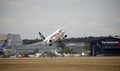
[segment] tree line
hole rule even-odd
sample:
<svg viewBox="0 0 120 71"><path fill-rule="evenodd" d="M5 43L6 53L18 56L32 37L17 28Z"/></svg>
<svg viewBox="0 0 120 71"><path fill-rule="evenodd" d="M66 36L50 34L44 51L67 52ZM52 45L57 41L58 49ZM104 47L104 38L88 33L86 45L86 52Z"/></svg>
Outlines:
<svg viewBox="0 0 120 71"><path fill-rule="evenodd" d="M85 37L73 38L68 38L63 40L63 42L68 43L66 42L70 43L68 42L72 43L79 42L89 43L93 40L99 39L104 37L100 37L88 36L90 37ZM42 40L37 38L35 39L23 39L23 43L24 45L29 44L31 44L36 43L41 41Z"/></svg>

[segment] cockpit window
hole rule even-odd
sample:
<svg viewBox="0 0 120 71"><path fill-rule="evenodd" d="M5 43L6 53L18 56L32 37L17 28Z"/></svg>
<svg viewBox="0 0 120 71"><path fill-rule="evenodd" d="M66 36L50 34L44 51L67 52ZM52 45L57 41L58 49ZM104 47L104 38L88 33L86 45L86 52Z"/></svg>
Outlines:
<svg viewBox="0 0 120 71"><path fill-rule="evenodd" d="M64 30L60 29L59 32L62 32Z"/></svg>

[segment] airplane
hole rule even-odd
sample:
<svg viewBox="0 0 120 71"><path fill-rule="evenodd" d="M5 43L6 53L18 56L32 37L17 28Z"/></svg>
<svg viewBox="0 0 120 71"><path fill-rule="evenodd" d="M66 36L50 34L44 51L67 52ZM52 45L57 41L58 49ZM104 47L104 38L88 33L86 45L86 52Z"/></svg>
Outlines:
<svg viewBox="0 0 120 71"><path fill-rule="evenodd" d="M67 36L64 30L62 29L57 29L56 31L46 38L43 36L41 32L39 32L40 38L41 36L42 43L46 44L47 45L52 46L53 43L59 41L57 42L61 43L61 40L66 38Z"/></svg>

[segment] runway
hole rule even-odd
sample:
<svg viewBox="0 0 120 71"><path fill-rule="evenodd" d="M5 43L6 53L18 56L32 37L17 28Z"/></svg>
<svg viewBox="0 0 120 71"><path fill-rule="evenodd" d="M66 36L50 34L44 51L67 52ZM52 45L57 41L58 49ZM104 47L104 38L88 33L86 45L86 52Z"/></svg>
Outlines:
<svg viewBox="0 0 120 71"><path fill-rule="evenodd" d="M74 59L87 60L120 60L120 56L96 56L98 57L94 56L96 57L47 57L33 58L0 58L0 60L5 59L19 59L17 60L21 59L19 60L26 59L47 59L45 60L49 59L47 60L52 59L64 59L62 60L67 59L65 60L69 59L67 60L71 59L69 60Z"/></svg>
<svg viewBox="0 0 120 71"><path fill-rule="evenodd" d="M32 58L0 58L0 71L120 71L120 56L91 56L93 57L89 56L84 56L86 57L81 56L79 57L48 57Z"/></svg>
<svg viewBox="0 0 120 71"><path fill-rule="evenodd" d="M50 57L46 57L44 58L1 58L0 61L0 71L120 71L120 57L56 57L48 58Z"/></svg>

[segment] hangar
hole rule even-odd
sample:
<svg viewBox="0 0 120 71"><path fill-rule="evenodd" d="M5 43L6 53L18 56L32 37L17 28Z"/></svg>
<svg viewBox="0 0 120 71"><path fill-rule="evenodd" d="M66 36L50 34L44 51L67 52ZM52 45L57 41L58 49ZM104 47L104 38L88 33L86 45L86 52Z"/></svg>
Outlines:
<svg viewBox="0 0 120 71"><path fill-rule="evenodd" d="M108 36L110 37L105 37L100 39L94 40L90 42L90 52L91 50L90 55L93 56L101 55L110 56L115 55L115 56L119 55L120 57L120 38L115 38L117 37Z"/></svg>

